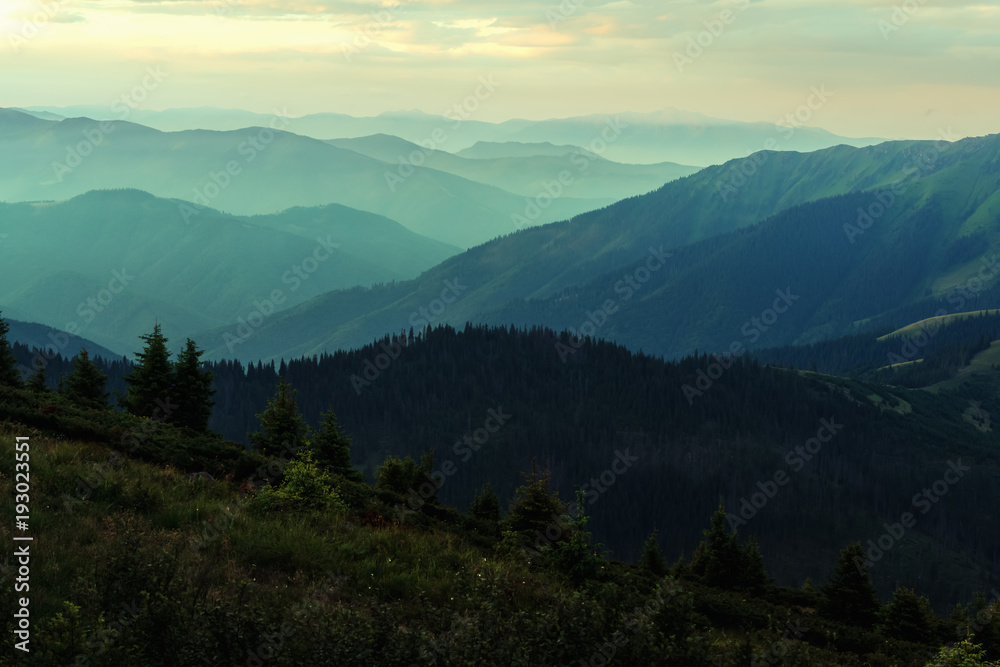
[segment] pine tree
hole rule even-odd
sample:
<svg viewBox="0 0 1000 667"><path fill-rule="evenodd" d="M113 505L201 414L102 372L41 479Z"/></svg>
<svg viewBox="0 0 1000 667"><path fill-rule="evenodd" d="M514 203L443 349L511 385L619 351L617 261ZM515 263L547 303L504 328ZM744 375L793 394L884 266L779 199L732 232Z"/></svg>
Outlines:
<svg viewBox="0 0 1000 667"><path fill-rule="evenodd" d="M107 402L108 394L104 391L108 376L91 361L86 349L82 349L72 360L73 366L72 371L64 378L60 386L60 391L66 398L79 405L92 408L108 408Z"/></svg>
<svg viewBox="0 0 1000 667"><path fill-rule="evenodd" d="M202 371L200 357L204 352L198 348L194 341L188 338L184 349L178 356L174 366L175 383L173 395L177 403L177 408L170 421L176 425L186 427L198 432L206 432L214 403L212 397L216 393L212 387L214 376L210 371Z"/></svg>
<svg viewBox="0 0 1000 667"><path fill-rule="evenodd" d="M296 404L296 392L290 386L284 377L280 377L276 395L270 399L264 412L256 415L261 421L261 432L250 434L251 445L260 453L270 456L293 456L305 445L306 426Z"/></svg>
<svg viewBox="0 0 1000 667"><path fill-rule="evenodd" d="M866 557L859 541L843 549L838 558L832 575L826 586L822 588L823 598L819 611L828 617L861 627L872 627L877 621L881 607L870 576L865 568Z"/></svg>
<svg viewBox="0 0 1000 667"><path fill-rule="evenodd" d="M883 633L889 637L912 642L921 643L935 640L933 627L935 618L928 599L915 593L911 588L897 588L894 592L892 598L881 611Z"/></svg>
<svg viewBox="0 0 1000 667"><path fill-rule="evenodd" d="M703 532L704 539L694 552L690 569L692 573L700 578L704 584L735 590L745 590L759 593L770 584L770 579L764 569L762 557L756 541L751 539L746 546L741 546L735 531L729 532L726 528L726 513L722 502L711 518L711 526Z"/></svg>
<svg viewBox="0 0 1000 667"><path fill-rule="evenodd" d="M522 473L527 482L516 490L515 499L511 502L505 522L505 528L520 534L524 539L533 541L537 544L551 545L567 536L569 525L564 516L566 507L557 494L549 490L550 472L546 471L537 475L534 468L530 474Z"/></svg>
<svg viewBox="0 0 1000 667"><path fill-rule="evenodd" d="M762 555L759 549L759 545L756 539L751 538L742 550L744 566L739 588L757 593L761 593L772 583L764 567Z"/></svg>
<svg viewBox="0 0 1000 667"><path fill-rule="evenodd" d="M724 507L721 503L711 519L711 526L703 532L703 540L692 555L691 572L708 585L730 588L735 588L743 567L741 562L739 545L735 533L726 531L726 515Z"/></svg>
<svg viewBox="0 0 1000 667"><path fill-rule="evenodd" d="M7 338L9 331L9 325L0 317L0 386L7 385L5 386L22 387L22 379L17 367L17 362L12 352L12 347Z"/></svg>
<svg viewBox="0 0 1000 667"><path fill-rule="evenodd" d="M50 393L50 389L47 385L46 363L42 360L38 359L33 373L26 384L26 388L32 392L40 395Z"/></svg>
<svg viewBox="0 0 1000 667"><path fill-rule="evenodd" d="M308 448L317 464L334 473L339 474L352 481L363 481L363 474L354 468L351 459L351 453L352 442L350 437L342 432L332 408L323 413L319 430L310 433Z"/></svg>
<svg viewBox="0 0 1000 667"><path fill-rule="evenodd" d="M654 529L644 544L640 560L640 567L658 577L663 577L667 572L668 566L661 553L658 542L658 530Z"/></svg>
<svg viewBox="0 0 1000 667"><path fill-rule="evenodd" d="M487 484L477 493L472 502L469 509L470 515L474 518L484 521L496 523L500 521L500 516L501 510L499 500L493 488L491 483L487 482Z"/></svg>
<svg viewBox="0 0 1000 667"><path fill-rule="evenodd" d="M172 403L174 384L174 369L170 361L170 355L166 345L167 339L162 335L160 325L156 324L152 333L140 336L146 343L143 352L137 353L137 361L131 373L124 378L129 385L125 394L120 401L123 407L134 415L150 417L162 421L170 419L178 407Z"/></svg>

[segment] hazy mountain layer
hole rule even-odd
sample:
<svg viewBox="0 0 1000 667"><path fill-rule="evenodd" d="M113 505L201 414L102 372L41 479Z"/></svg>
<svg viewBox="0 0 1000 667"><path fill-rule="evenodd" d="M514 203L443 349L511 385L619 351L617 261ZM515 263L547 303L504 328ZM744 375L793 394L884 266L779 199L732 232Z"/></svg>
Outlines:
<svg viewBox="0 0 1000 667"><path fill-rule="evenodd" d="M540 206L507 191L412 163L390 164L307 137L291 133L298 129L293 120L273 117L262 126L224 132L200 130L167 133L128 122L99 122L82 117L50 122L11 110L0 109L0 152L8 157L0 166L0 201L62 200L95 189L129 187L239 214L273 213L295 206L310 206L337 203L393 218L419 234L462 247L473 246L522 227L561 219L613 202L614 197L578 199L544 194Z"/></svg>
<svg viewBox="0 0 1000 667"><path fill-rule="evenodd" d="M860 146L876 143L882 140L869 138L857 139L842 137L816 127L796 126L797 120L781 120L782 125L764 122L751 123L719 119L671 108L649 113L602 114L540 121L517 119L494 124L477 120L475 111L453 106L436 115L415 111L387 112L374 117L356 117L332 113L311 114L295 119L288 129L295 133L322 139L362 137L379 133L393 135L421 145L431 141L433 148L455 153L481 142L546 142L579 146L619 162L649 164L667 161L702 166L717 164L764 149L779 148L783 150L810 151L841 144ZM201 108L159 111L131 110L128 120L166 131L194 129L234 130L253 125L266 125L272 116L237 110ZM62 115L82 115L99 119L120 119L122 115L106 107L85 106L63 109L55 107L32 107ZM814 107L828 96L822 89L808 92L803 102L811 98Z"/></svg>
<svg viewBox="0 0 1000 667"><path fill-rule="evenodd" d="M135 352L138 334L148 333L157 319L172 337L184 336L205 328L232 324L258 310L281 309L335 289L411 278L459 250L454 247L419 236L387 218L337 205L292 209L281 214L240 218L206 208L193 215L190 203L158 198L141 191L98 191L56 204L0 204L0 257L5 271L0 286L0 303L11 317L38 322L83 335L121 354Z"/></svg>
<svg viewBox="0 0 1000 667"><path fill-rule="evenodd" d="M528 147L524 155L516 156L472 159L437 150L432 150L389 135L374 135L369 137L329 140L330 144L397 165L412 162L420 162L431 168L529 197L568 197L617 200L655 190L665 183L696 172L699 168L669 163L650 165L629 165L612 162L586 150L572 147L560 147L562 153L533 155ZM512 144L529 147L537 144Z"/></svg>

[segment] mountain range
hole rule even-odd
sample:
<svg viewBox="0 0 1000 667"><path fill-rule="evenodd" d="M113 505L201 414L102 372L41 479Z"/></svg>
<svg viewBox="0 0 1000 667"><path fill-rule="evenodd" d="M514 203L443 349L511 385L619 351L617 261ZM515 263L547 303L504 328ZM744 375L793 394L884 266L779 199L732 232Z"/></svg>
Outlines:
<svg viewBox="0 0 1000 667"><path fill-rule="evenodd" d="M423 145L429 142L433 148L456 153L481 142L553 143L587 148L607 159L625 163L652 164L666 161L701 166L716 164L763 149L769 140L775 141L784 150L811 151L840 144L863 146L883 141L875 138L849 138L787 120L773 123L731 121L673 108L646 113L594 114L585 116L539 120L512 119L498 124L477 120L477 113L462 102L436 116L417 110L386 112L373 117L357 117L333 113L318 113L291 118L288 129L295 133L323 140L387 134ZM94 106L28 107L25 112L71 117L84 116L100 120L124 119L168 132L196 129L230 131L252 126L266 126L279 113L288 115L285 109L269 114L210 108L151 110Z"/></svg>
<svg viewBox="0 0 1000 667"><path fill-rule="evenodd" d="M253 333L237 353L243 359L290 357L359 346L381 335L425 324L477 322L493 324L543 325L597 336L670 358L700 350L725 351L737 342L746 348L808 342L897 318L900 326L943 309L959 310L983 295L993 271L992 248L996 247L1000 176L1000 137L994 135L955 142L894 141L866 148L835 147L811 153L763 152L668 183L656 191L563 222L520 231L450 258L412 281L370 289L333 292L281 312ZM216 359L232 351L220 348L220 332L213 331L200 338ZM441 291L457 281L463 292L449 304L442 301Z"/></svg>
<svg viewBox="0 0 1000 667"><path fill-rule="evenodd" d="M266 126L228 131L195 130L164 132L126 121L98 121L80 117L52 122L7 109L0 109L0 152L13 157L0 164L0 201L61 201L95 189L130 187L241 215L279 212L294 206L312 206L336 203L389 217L417 233L460 247L472 246L522 227L566 218L616 201L614 196L575 198L536 191L529 198L496 187L405 161L389 163L279 128L292 126L290 120L271 118ZM555 182L564 170L578 171L568 159L548 177Z"/></svg>

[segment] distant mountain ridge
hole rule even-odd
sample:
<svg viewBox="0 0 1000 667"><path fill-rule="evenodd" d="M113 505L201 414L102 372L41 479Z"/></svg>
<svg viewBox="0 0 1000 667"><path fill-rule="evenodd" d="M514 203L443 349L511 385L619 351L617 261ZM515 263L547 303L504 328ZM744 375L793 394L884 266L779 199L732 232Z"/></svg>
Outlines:
<svg viewBox="0 0 1000 667"><path fill-rule="evenodd" d="M448 173L412 164L391 164L279 128L293 129L286 119L271 118L263 126L231 131L192 130L168 133L129 122L69 118L59 122L45 121L17 111L0 110L0 150L7 158L0 165L0 201L64 200L97 189L129 187L242 215L278 212L294 206L312 206L336 203L392 218L417 233L459 247L470 247L517 229L511 216L526 210L526 197ZM531 225L562 219L614 202L614 197L578 199L562 196L551 199L525 221Z"/></svg>
<svg viewBox="0 0 1000 667"><path fill-rule="evenodd" d="M578 117L537 120L514 119L498 123L478 121L473 114L432 115L417 111L384 113L373 117L357 117L334 113L316 113L295 118L291 131L318 139L353 138L383 133L393 135L420 144L434 138L434 148L455 153L481 142L546 142L575 145L600 153L603 158L625 163L648 164L667 162L703 166L717 164L763 149L768 138L777 140L783 150L812 151L840 144L862 146L877 143L883 139L842 137L812 126L779 127L771 123L734 121L709 117L698 113L669 108L647 113L592 114ZM255 125L266 125L272 117L243 110L197 109L171 109L163 111L132 110L129 120L167 131L194 129L233 130ZM63 115L83 115L100 120L119 118L109 108L96 106L64 107L28 107L33 111L45 111ZM620 129L620 134L601 136L608 126Z"/></svg>
<svg viewBox="0 0 1000 667"><path fill-rule="evenodd" d="M329 140L329 144L397 165L415 163L531 198L542 196L573 197L583 200L592 199L597 209L608 200L618 200L657 189L665 183L696 172L699 168L671 163L648 165L623 164L607 160L587 150L570 146L557 147L550 144L493 144L495 157L470 158L424 147L390 135L373 135L368 137ZM506 146L519 147L503 155Z"/></svg>

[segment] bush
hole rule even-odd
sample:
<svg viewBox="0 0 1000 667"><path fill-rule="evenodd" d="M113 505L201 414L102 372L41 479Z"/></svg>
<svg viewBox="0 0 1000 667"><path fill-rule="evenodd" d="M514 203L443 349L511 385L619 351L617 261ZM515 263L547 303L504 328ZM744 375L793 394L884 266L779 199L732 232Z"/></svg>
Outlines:
<svg viewBox="0 0 1000 667"><path fill-rule="evenodd" d="M269 485L263 488L251 501L252 511L308 509L321 510L338 513L347 512L347 507L337 490L334 476L320 467L313 459L309 452L304 452L285 469L283 479L280 485L276 487Z"/></svg>

